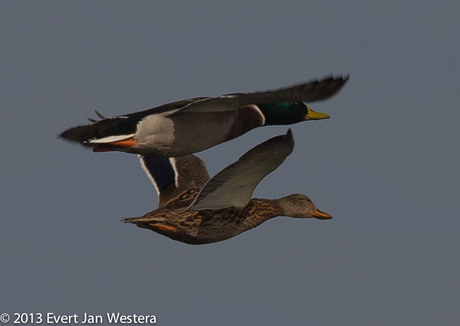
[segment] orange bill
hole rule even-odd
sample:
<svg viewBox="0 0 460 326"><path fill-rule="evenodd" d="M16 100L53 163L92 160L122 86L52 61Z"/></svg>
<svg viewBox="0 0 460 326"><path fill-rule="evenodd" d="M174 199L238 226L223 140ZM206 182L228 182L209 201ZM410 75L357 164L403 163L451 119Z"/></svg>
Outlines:
<svg viewBox="0 0 460 326"><path fill-rule="evenodd" d="M321 211L322 210L316 209L314 213L313 212L313 216L319 219L331 219L332 217L333 216L329 214Z"/></svg>

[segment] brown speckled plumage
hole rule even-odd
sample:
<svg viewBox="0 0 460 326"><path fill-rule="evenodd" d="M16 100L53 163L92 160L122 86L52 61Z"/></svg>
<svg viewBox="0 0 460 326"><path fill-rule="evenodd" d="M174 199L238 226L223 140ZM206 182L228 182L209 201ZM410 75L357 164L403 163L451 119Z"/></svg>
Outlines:
<svg viewBox="0 0 460 326"><path fill-rule="evenodd" d="M308 197L300 194L294 194L278 199L265 199L251 198L253 190L264 177L278 167L292 151L294 144L292 135L289 130L286 135L277 136L255 147L242 156L238 161L228 166L210 180L208 176L206 167L203 161L192 155L169 159L169 166L161 158L149 157L140 158L145 170L156 186L159 193L160 201L159 208L140 217L122 219L126 223L133 223L139 227L149 229L175 240L190 244L203 244L212 243L228 239L253 228L276 216L286 216L304 218L331 219L332 216L317 209ZM170 180L164 181L165 176L170 175ZM169 174L174 171L174 176Z"/></svg>

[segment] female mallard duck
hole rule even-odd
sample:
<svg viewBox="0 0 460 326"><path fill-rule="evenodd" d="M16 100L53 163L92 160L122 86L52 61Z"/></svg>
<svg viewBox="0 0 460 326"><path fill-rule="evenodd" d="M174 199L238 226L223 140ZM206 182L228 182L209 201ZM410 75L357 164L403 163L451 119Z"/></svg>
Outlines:
<svg viewBox="0 0 460 326"><path fill-rule="evenodd" d="M159 197L159 208L140 217L122 219L126 223L134 223L139 227L149 229L175 240L190 244L203 244L216 242L228 239L257 226L271 218L278 216L287 216L301 218L331 219L332 216L319 210L308 197L300 194L294 194L275 200L251 198L253 191L263 178L278 167L293 150L294 142L290 129L286 135L274 137L251 149L238 160L221 171L210 180L204 161L193 155L171 158L160 158L152 156L141 156L141 164L157 190Z"/></svg>
<svg viewBox="0 0 460 326"><path fill-rule="evenodd" d="M72 128L62 133L61 137L68 140L78 142L86 146L93 147L94 152L117 151L162 157L175 157L199 152L240 136L254 128L269 125L286 125L308 120L316 120L330 118L327 114L313 111L302 102L312 102L326 99L337 93L348 80L348 76L330 77L320 80L316 80L274 91L230 94L216 97L199 97L166 104L152 109L109 118L104 117L96 111L101 120L88 119L93 123Z"/></svg>

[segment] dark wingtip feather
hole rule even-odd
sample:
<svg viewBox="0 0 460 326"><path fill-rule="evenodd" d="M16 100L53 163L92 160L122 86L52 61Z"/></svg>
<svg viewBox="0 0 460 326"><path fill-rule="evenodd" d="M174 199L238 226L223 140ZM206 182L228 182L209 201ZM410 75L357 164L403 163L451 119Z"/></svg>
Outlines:
<svg viewBox="0 0 460 326"><path fill-rule="evenodd" d="M97 131L99 128L98 124L94 123L93 124L87 125L80 125L66 130L60 134L60 137L69 141L80 142L78 143L83 143L93 138L95 138Z"/></svg>
<svg viewBox="0 0 460 326"><path fill-rule="evenodd" d="M329 98L333 96L339 92L347 82L349 79L349 74L343 74L345 75L340 74L335 76L332 74L330 74L317 81L315 86L317 93L324 93L322 100Z"/></svg>
<svg viewBox="0 0 460 326"><path fill-rule="evenodd" d="M107 119L98 120L90 124L86 125L80 125L69 129L61 133L60 137L68 140L83 143L95 138L101 138L110 135L114 135L113 131L110 131L110 129L123 119L117 118L113 118ZM130 130L122 130L122 132L133 132ZM92 122L93 119L88 119ZM135 128L135 125L132 127Z"/></svg>
<svg viewBox="0 0 460 326"><path fill-rule="evenodd" d="M82 143L83 141L87 140L86 137L82 137L82 135L81 130L88 126L78 126L66 130L58 136L69 141L73 141Z"/></svg>

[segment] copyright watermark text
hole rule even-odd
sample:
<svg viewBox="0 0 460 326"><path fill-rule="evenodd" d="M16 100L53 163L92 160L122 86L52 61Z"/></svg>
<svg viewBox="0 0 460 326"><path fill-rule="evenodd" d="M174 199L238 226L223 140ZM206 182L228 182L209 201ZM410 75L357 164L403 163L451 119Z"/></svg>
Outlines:
<svg viewBox="0 0 460 326"><path fill-rule="evenodd" d="M156 315L147 315L129 314L129 315L117 313L107 313L104 315L94 315L86 313L81 315L75 314L68 315L60 314L56 314L52 312L42 313L20 313L16 312L12 314L4 313L0 313L0 322L4 324L11 322L14 324L53 324L57 325L66 324L102 324L106 323L111 324L156 324Z"/></svg>

